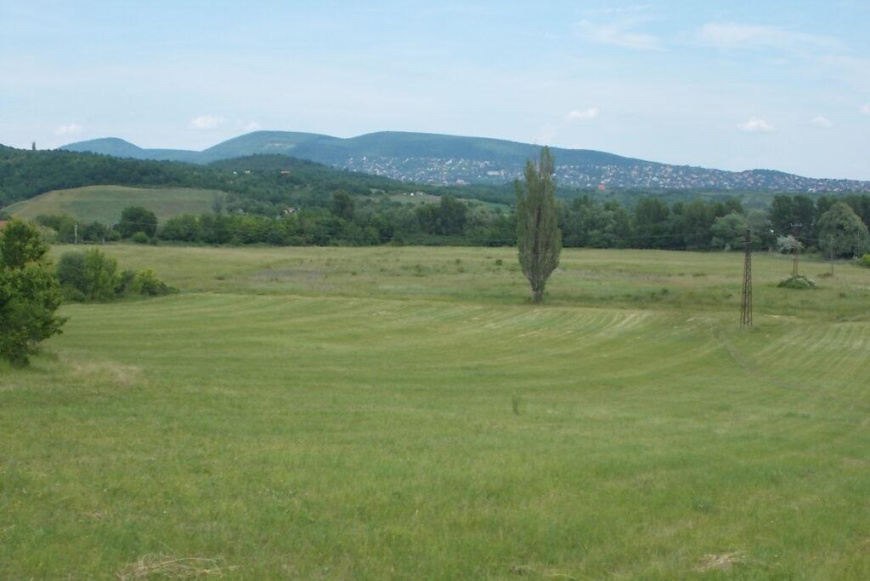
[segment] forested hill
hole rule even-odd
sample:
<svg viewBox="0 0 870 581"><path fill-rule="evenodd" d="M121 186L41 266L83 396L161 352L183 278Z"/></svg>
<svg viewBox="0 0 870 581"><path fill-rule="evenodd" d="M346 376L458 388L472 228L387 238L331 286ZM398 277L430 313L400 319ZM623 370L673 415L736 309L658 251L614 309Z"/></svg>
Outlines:
<svg viewBox="0 0 870 581"><path fill-rule="evenodd" d="M345 139L319 134L295 132L259 131L231 139L200 152L168 149L143 149L116 137L69 144L63 149L139 159L183 161L204 164L219 160L259 154L288 155L337 167L409 182L444 185L470 184L504 184L520 177L525 160L536 157L540 146L497 139L403 132L378 132ZM557 179L561 185L578 188L685 190L816 192L870 191L870 182L808 178L769 170L733 172L687 166L672 165L624 157L599 151L553 148Z"/></svg>
<svg viewBox="0 0 870 581"><path fill-rule="evenodd" d="M284 156L261 156L223 161L207 166L176 162L126 159L102 155L64 151L36 151L17 149L0 145L0 207L50 191L93 185L121 185L189 187L212 189L241 193L257 192L261 189L288 190L304 188L311 192L321 192L328 197L335 189L342 189L351 193L367 194L374 190L393 192L408 190L409 185L385 178L335 169L316 163Z"/></svg>

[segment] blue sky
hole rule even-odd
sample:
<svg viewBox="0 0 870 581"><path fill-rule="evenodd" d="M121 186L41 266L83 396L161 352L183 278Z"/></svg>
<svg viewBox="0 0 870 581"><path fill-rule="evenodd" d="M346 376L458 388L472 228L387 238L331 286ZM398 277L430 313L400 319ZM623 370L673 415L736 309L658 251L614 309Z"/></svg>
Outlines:
<svg viewBox="0 0 870 581"><path fill-rule="evenodd" d="M118 136L144 147L201 149L255 129L307 131L346 137L381 130L417 131L493 137L565 147L587 148L658 161L734 170L769 168L810 176L870 179L870 2L865 0L797 1L768 0L611 2L597 1L377 1L360 2L127 0L26 1L0 0L0 143L27 148L32 141L45 148L90 138Z"/></svg>

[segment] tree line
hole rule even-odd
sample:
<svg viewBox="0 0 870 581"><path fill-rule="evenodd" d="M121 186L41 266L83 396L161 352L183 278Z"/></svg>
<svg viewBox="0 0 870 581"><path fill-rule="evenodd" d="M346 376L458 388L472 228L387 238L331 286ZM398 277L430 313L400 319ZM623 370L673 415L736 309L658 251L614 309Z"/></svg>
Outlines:
<svg viewBox="0 0 870 581"><path fill-rule="evenodd" d="M160 241L216 245L229 244L263 244L283 246L333 245L360 246L387 244L506 246L517 245L517 221L515 209L499 206L493 209L474 201L463 201L447 194L436 201L416 205L391 200L354 196L342 190L333 192L328 205L288 209L277 215L264 216L219 208L217 212L172 217L159 225L154 214L143 208L127 208L115 230L99 223L79 224L69 216L39 216L36 221L52 230L57 241L103 242L131 238L138 242ZM587 248L627 248L707 251L742 249L746 229L750 229L755 250L776 250L784 236L795 235L802 247L843 257L863 254L867 249L867 230L870 223L870 195L853 195L840 198L776 195L769 209L745 209L737 199L666 202L656 197L644 196L631 205L584 196L571 201L555 200L556 216L564 247Z"/></svg>

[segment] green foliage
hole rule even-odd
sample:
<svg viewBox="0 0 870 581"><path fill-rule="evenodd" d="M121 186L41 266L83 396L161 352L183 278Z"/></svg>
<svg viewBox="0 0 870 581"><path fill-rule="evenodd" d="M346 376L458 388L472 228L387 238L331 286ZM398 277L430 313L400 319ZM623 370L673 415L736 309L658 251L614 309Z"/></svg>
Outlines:
<svg viewBox="0 0 870 581"><path fill-rule="evenodd" d="M119 289L123 287L121 278L118 273L117 260L106 255L98 249L92 249L82 252L68 252L62 255L57 265L56 271L57 277L68 299L72 300L111 301L119 295Z"/></svg>
<svg viewBox="0 0 870 581"><path fill-rule="evenodd" d="M670 226L671 210L662 199L650 197L644 197L637 204L634 211L633 227L637 248L670 248L673 238Z"/></svg>
<svg viewBox="0 0 870 581"><path fill-rule="evenodd" d="M152 296L160 296L168 294L172 291L169 286L158 278L152 269L145 269L135 274L132 283L132 291L137 294Z"/></svg>
<svg viewBox="0 0 870 581"><path fill-rule="evenodd" d="M864 254L857 262L858 265L863 267L870 268L870 253L866 254Z"/></svg>
<svg viewBox="0 0 870 581"><path fill-rule="evenodd" d="M148 243L149 239L148 235L144 232L140 231L132 235L133 236L129 239L133 242L139 244L144 244Z"/></svg>
<svg viewBox="0 0 870 581"><path fill-rule="evenodd" d="M212 209L213 213L218 214L223 214L225 210L225 194L219 193L215 193L212 203Z"/></svg>
<svg viewBox="0 0 870 581"><path fill-rule="evenodd" d="M560 227L562 231L563 243L566 247L616 248L630 245L631 229L630 216L625 207L614 201L610 200L603 203L589 196L583 196L574 200L570 205L564 203L560 204Z"/></svg>
<svg viewBox="0 0 870 581"><path fill-rule="evenodd" d="M783 280L777 285L780 288L785 288L797 290L807 290L816 288L816 283L812 280L802 275L796 275Z"/></svg>
<svg viewBox="0 0 870 581"><path fill-rule="evenodd" d="M715 249L731 250L741 248L744 246L745 233L749 226L747 218L741 214L736 212L732 212L727 215L722 217L716 218L710 230L713 236L710 246Z"/></svg>
<svg viewBox="0 0 870 581"><path fill-rule="evenodd" d="M79 301L92 301L107 302L129 294L137 294L149 296L167 295L172 289L158 278L152 269L147 268L138 273L129 269L118 273L118 264L116 259L106 255L98 249L91 249L83 252L77 251L64 253L59 259L56 270L57 277L68 300Z"/></svg>
<svg viewBox="0 0 870 581"><path fill-rule="evenodd" d="M6 269L22 269L29 264L42 261L48 250L48 246L42 239L38 230L29 223L19 220L13 220L7 224L0 234L0 261Z"/></svg>
<svg viewBox="0 0 870 581"><path fill-rule="evenodd" d="M870 240L868 233L868 228L850 206L842 202L838 202L831 205L829 210L822 214L818 223L819 247L827 252L832 252L834 256L850 258L861 255L867 251Z"/></svg>
<svg viewBox="0 0 870 581"><path fill-rule="evenodd" d="M547 280L558 265L562 245L555 199L555 183L553 179L554 161L548 147L543 147L538 164L528 160L524 173L525 181L516 183L517 209L517 239L520 265L531 286L531 299L533 303L542 301Z"/></svg>
<svg viewBox="0 0 870 581"><path fill-rule="evenodd" d="M29 357L37 351L40 342L60 332L66 320L54 314L61 302L61 292L46 255L48 248L42 241L39 232L34 226L14 219L0 233L0 356L15 366L23 366L29 364Z"/></svg>
<svg viewBox="0 0 870 581"><path fill-rule="evenodd" d="M141 232L146 235L146 239L155 235L157 231L157 218L154 213L140 206L133 206L124 209L121 215L121 219L118 225L118 230L123 238L130 238Z"/></svg>
<svg viewBox="0 0 870 581"><path fill-rule="evenodd" d="M445 195L441 197L438 205L425 205L417 208L417 215L421 228L427 233L446 236L458 236L464 234L468 216L468 206L451 195Z"/></svg>
<svg viewBox="0 0 870 581"><path fill-rule="evenodd" d="M338 190L332 193L331 211L338 217L347 220L353 220L355 209L355 204L353 198L346 192L342 190Z"/></svg>
<svg viewBox="0 0 870 581"><path fill-rule="evenodd" d="M813 201L809 196L800 194L795 196L779 195L775 196L770 209L770 220L775 233L779 235L792 234L795 230L799 238L810 237L814 231L814 226L816 213Z"/></svg>
<svg viewBox="0 0 870 581"><path fill-rule="evenodd" d="M160 238L168 240L172 240L184 242L194 242L200 240L200 230L198 221L196 216L190 215L182 215L171 218L164 223L159 233Z"/></svg>

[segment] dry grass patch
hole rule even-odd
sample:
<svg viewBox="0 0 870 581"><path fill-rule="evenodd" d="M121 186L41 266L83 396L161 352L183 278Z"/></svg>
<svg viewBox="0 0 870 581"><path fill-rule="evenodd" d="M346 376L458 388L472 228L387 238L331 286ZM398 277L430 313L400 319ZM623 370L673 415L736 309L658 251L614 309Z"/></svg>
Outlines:
<svg viewBox="0 0 870 581"><path fill-rule="evenodd" d="M732 553L712 554L705 555L698 563L695 568L698 572L719 571L728 571L736 564L744 562L744 555L739 552L730 552Z"/></svg>
<svg viewBox="0 0 870 581"><path fill-rule="evenodd" d="M146 555L126 566L118 575L119 581L135 581L165 579L175 580L204 578L209 577L216 578L220 577L227 571L236 567L220 567L218 559L192 557L182 558L171 558L161 555Z"/></svg>
<svg viewBox="0 0 870 581"><path fill-rule="evenodd" d="M82 362L70 361L69 364L72 370L72 376L77 379L82 380L96 380L120 387L129 387L141 380L142 374L142 369L138 366L121 364L116 362Z"/></svg>

